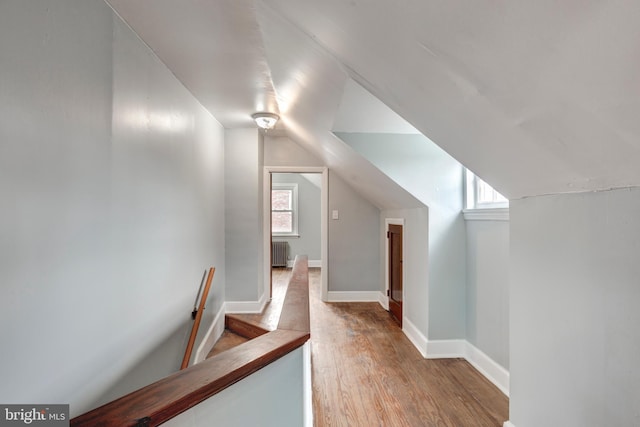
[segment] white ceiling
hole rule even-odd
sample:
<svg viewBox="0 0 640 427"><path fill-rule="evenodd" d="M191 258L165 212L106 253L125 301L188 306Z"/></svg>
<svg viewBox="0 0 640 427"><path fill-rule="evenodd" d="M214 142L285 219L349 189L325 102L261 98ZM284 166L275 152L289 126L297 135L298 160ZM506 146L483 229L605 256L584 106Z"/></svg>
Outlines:
<svg viewBox="0 0 640 427"><path fill-rule="evenodd" d="M533 195L640 185L640 55L640 3L636 0L585 1L569 0L510 1L360 0L153 0L107 0L225 128L251 126L250 114L259 110L279 111L282 117L279 128L323 160L379 206L409 203L402 197L392 201L394 188L390 181L331 134L331 130L350 131L397 132L400 120L375 118L381 110L368 96L367 91L511 199Z"/></svg>
<svg viewBox="0 0 640 427"><path fill-rule="evenodd" d="M261 32L256 19L256 6L254 1L248 0L203 1L199 0L157 0L151 1L107 0L113 8L223 126L230 128L250 127L254 125L251 114L257 111L269 111L278 113L275 91L270 77L270 67L266 60Z"/></svg>

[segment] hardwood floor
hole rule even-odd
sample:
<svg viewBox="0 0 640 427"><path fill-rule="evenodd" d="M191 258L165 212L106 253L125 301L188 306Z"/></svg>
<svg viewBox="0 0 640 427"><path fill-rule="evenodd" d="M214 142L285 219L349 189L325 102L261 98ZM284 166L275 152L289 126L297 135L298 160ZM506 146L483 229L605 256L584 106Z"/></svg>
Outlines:
<svg viewBox="0 0 640 427"><path fill-rule="evenodd" d="M453 427L500 426L508 419L508 398L463 359L426 360L419 354L387 312L377 303L324 303L320 301L320 269L310 269L311 340L314 423L316 427L333 426L449 426ZM283 303L276 297L286 289L287 273L277 269L274 279L274 297L261 320L260 315L242 315L246 320L250 319L268 329L274 329L278 321L279 305Z"/></svg>
<svg viewBox="0 0 640 427"><path fill-rule="evenodd" d="M463 359L426 360L419 353L386 311L377 303L321 303L320 298L320 271L310 272L312 369L314 420L316 426L499 426L508 419L508 398Z"/></svg>
<svg viewBox="0 0 640 427"><path fill-rule="evenodd" d="M237 314L227 315L227 321L224 323L228 323L230 317L252 324L256 325L263 329L270 331L276 330L288 284L289 278L291 274L291 269L281 268L272 269L273 288L271 300L266 305L262 313L258 314ZM248 340L245 336L252 336L249 334L241 334L235 333L227 328L206 357L209 358L228 349L239 345Z"/></svg>
<svg viewBox="0 0 640 427"><path fill-rule="evenodd" d="M275 330L278 323L287 288L288 281L291 274L291 268L274 268L272 271L272 297L261 314L234 314L234 316L262 327L268 330Z"/></svg>

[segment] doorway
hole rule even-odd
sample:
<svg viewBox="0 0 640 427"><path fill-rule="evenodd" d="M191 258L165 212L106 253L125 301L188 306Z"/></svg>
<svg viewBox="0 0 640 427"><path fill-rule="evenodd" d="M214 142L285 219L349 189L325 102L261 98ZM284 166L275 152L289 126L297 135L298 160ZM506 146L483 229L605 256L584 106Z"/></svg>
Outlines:
<svg viewBox="0 0 640 427"><path fill-rule="evenodd" d="M263 273L265 290L271 299L272 267L272 226L271 222L272 214L271 198L272 190L272 174L317 174L320 178L320 257L321 279L321 297L323 301L326 301L328 293L328 219L327 211L328 207L328 170L324 167L277 167L265 166L263 180L264 219L263 226L264 233L263 240L264 266Z"/></svg>
<svg viewBox="0 0 640 427"><path fill-rule="evenodd" d="M387 270L387 290L389 305L389 311L396 322L402 327L404 294L403 285L403 221L399 220L391 220L387 219L387 258L386 262Z"/></svg>

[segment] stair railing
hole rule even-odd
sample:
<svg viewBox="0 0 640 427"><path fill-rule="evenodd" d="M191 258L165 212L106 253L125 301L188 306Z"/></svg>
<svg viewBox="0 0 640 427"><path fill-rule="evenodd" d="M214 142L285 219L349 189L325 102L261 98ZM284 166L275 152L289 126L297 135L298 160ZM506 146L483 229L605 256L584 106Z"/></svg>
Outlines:
<svg viewBox="0 0 640 427"><path fill-rule="evenodd" d="M310 337L308 266L307 256L297 256L283 305L277 329L214 356L104 405L72 419L70 423L71 427L89 427L104 426L123 427L127 426L140 427L154 427L203 402L210 397L304 345Z"/></svg>
<svg viewBox="0 0 640 427"><path fill-rule="evenodd" d="M205 305L208 295L213 277L215 272L215 267L210 267L205 287L201 297L199 306L195 313L195 319L191 331L189 339L181 365L181 370L185 369L188 366L191 356L198 331L205 307Z"/></svg>

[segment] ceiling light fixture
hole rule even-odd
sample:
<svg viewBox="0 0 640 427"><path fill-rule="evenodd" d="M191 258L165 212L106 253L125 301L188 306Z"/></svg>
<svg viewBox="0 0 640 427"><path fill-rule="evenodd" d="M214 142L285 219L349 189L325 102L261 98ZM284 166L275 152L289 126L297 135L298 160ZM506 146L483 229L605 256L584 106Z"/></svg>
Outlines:
<svg viewBox="0 0 640 427"><path fill-rule="evenodd" d="M274 127L279 118L277 114L265 112L257 112L252 115L252 117L255 121L257 125L261 128L266 130L271 129Z"/></svg>

